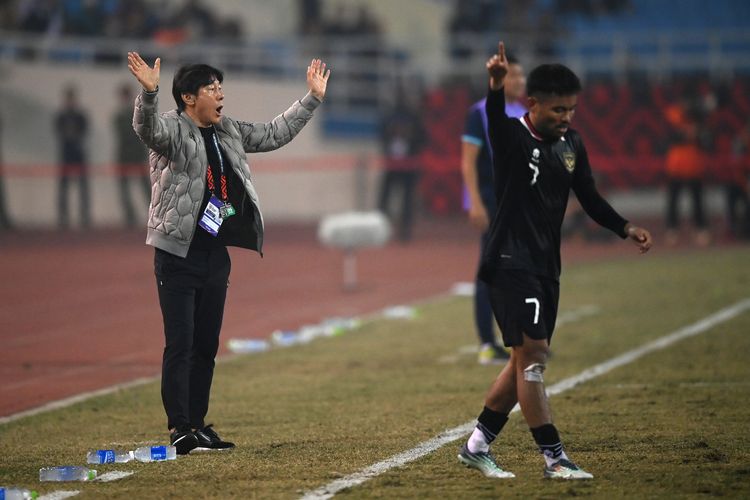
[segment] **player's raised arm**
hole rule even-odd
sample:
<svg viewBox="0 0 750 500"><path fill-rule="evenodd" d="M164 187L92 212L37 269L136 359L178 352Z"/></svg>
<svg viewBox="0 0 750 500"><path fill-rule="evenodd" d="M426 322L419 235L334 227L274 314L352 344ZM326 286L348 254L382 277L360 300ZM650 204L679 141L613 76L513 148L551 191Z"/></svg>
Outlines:
<svg viewBox="0 0 750 500"><path fill-rule="evenodd" d="M496 154L503 154L510 136L508 133L510 120L505 110L505 96L502 90L505 78L509 71L509 63L505 53L505 44L501 41L498 45L498 53L489 58L486 65L489 76L489 84L490 88L485 105L487 117L487 129L492 149Z"/></svg>
<svg viewBox="0 0 750 500"><path fill-rule="evenodd" d="M489 85L492 90L500 90L503 86L505 77L508 73L509 69L509 64L505 52L504 42L500 41L498 45L498 53L490 57L486 64L487 69L490 77Z"/></svg>
<svg viewBox="0 0 750 500"><path fill-rule="evenodd" d="M137 52L128 52L128 67L130 71L136 78L145 90L149 92L154 92L158 87L160 76L160 58L156 59L153 68L149 67Z"/></svg>

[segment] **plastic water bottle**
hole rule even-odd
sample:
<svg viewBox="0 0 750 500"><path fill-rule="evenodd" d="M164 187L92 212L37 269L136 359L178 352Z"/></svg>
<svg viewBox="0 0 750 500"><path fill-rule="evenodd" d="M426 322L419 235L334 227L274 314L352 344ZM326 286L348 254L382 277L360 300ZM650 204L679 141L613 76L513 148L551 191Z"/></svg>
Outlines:
<svg viewBox="0 0 750 500"><path fill-rule="evenodd" d="M173 446L153 446L140 447L134 451L134 456L138 461L145 462L172 460L176 459L176 448Z"/></svg>
<svg viewBox="0 0 750 500"><path fill-rule="evenodd" d="M11 487L10 488L0 487L0 500L25 500L36 499L38 496L37 492L19 488Z"/></svg>
<svg viewBox="0 0 750 500"><path fill-rule="evenodd" d="M132 451L110 450L96 450L94 451L89 451L87 455L87 463L92 464L119 463L126 463L134 459L133 453Z"/></svg>
<svg viewBox="0 0 750 500"><path fill-rule="evenodd" d="M48 467L40 469L39 474L39 481L89 481L95 479L97 475L97 471L81 466L58 466L56 467Z"/></svg>

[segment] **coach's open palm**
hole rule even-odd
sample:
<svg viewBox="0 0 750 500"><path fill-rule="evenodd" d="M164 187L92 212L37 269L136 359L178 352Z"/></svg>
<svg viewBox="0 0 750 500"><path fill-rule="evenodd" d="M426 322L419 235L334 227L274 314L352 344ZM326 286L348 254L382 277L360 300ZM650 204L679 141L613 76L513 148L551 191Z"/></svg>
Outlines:
<svg viewBox="0 0 750 500"><path fill-rule="evenodd" d="M490 87L494 90L498 90L503 87L505 77L509 70L509 64L506 57L504 44L501 40L498 45L498 53L494 55L487 61L486 65L490 78Z"/></svg>
<svg viewBox="0 0 750 500"><path fill-rule="evenodd" d="M152 92L156 90L158 86L160 77L160 58L156 59L153 68L149 67L137 52L128 52L128 67L130 71L136 78L146 91Z"/></svg>
<svg viewBox="0 0 750 500"><path fill-rule="evenodd" d="M326 72L326 64L319 59L313 59L307 69L307 81L308 87L312 95L322 101L326 91L328 79L330 75L330 69Z"/></svg>

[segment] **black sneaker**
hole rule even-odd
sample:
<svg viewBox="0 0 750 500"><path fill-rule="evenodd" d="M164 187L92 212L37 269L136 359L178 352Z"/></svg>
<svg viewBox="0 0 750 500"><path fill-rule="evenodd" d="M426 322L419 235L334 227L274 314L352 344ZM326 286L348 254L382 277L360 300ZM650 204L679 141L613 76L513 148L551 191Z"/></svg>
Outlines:
<svg viewBox="0 0 750 500"><path fill-rule="evenodd" d="M182 431L182 432L175 430L170 435L170 444L175 447L177 455L185 455L195 448L199 445L199 440L193 432L189 431Z"/></svg>
<svg viewBox="0 0 750 500"><path fill-rule="evenodd" d="M196 450L204 451L221 450L228 450L235 447L234 443L222 440L216 432L212 428L212 424L210 424L201 429L196 430L194 434L196 436L198 443Z"/></svg>

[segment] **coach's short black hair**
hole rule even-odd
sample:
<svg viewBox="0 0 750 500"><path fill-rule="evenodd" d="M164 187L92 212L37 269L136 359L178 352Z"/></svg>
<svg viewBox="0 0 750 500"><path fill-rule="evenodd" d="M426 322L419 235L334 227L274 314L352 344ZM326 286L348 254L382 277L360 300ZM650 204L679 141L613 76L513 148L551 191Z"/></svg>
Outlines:
<svg viewBox="0 0 750 500"><path fill-rule="evenodd" d="M191 64L181 66L177 71L173 79L172 94L179 110L183 112L185 104L181 97L183 93L196 95L201 87L208 85L215 81L223 83L223 71L205 64Z"/></svg>
<svg viewBox="0 0 750 500"><path fill-rule="evenodd" d="M541 94L551 94L559 96L567 96L577 94L582 90L580 81L576 74L566 66L559 64L543 64L532 70L528 77L526 89L528 97L535 96Z"/></svg>

